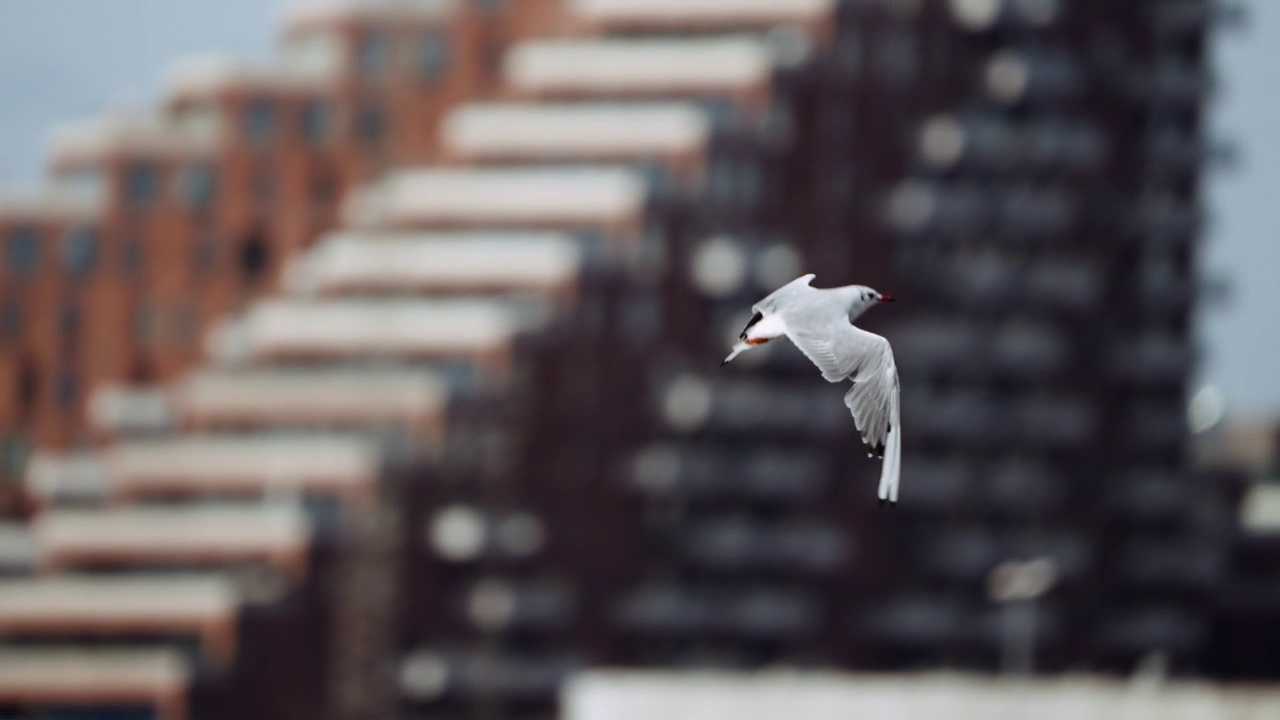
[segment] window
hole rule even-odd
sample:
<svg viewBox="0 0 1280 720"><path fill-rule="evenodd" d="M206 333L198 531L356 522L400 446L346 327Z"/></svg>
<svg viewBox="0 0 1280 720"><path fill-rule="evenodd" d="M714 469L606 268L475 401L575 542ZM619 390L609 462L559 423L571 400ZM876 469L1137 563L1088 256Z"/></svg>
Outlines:
<svg viewBox="0 0 1280 720"><path fill-rule="evenodd" d="M56 384L55 400L58 408L62 410L69 410L74 408L77 402L79 394L79 381L73 370L65 369L59 373Z"/></svg>
<svg viewBox="0 0 1280 720"><path fill-rule="evenodd" d="M64 237L62 246L64 263L69 270L78 274L87 273L93 269L97 256L97 234L93 228L85 227L79 227L68 231Z"/></svg>
<svg viewBox="0 0 1280 720"><path fill-rule="evenodd" d="M375 105L367 105L360 111L358 126L358 131L361 139L372 146L380 142L385 132L385 117L381 108Z"/></svg>
<svg viewBox="0 0 1280 720"><path fill-rule="evenodd" d="M370 30L364 37L361 43L359 51L359 61L360 69L363 73L371 75L379 74L385 71L388 63L388 45L386 35L380 30Z"/></svg>
<svg viewBox="0 0 1280 720"><path fill-rule="evenodd" d="M159 170L153 165L144 163L132 165L126 172L125 179L125 193L127 201L131 204L139 207L151 205L159 198L160 188Z"/></svg>
<svg viewBox="0 0 1280 720"><path fill-rule="evenodd" d="M0 469L11 476L17 476L21 474L26 466L29 448L27 443L21 436L11 435L0 443Z"/></svg>
<svg viewBox="0 0 1280 720"><path fill-rule="evenodd" d="M448 61L449 47L446 35L440 31L430 31L420 39L417 51L417 68L421 76L426 80L433 81L442 75Z"/></svg>
<svg viewBox="0 0 1280 720"><path fill-rule="evenodd" d="M919 61L915 35L904 31L893 31L879 37L873 51L872 63L877 74L890 84L903 85L913 80L917 73Z"/></svg>
<svg viewBox="0 0 1280 720"><path fill-rule="evenodd" d="M21 337L23 321L21 304L15 299L8 299L0 310L0 338L6 345L16 343Z"/></svg>
<svg viewBox="0 0 1280 720"><path fill-rule="evenodd" d="M303 136L308 142L317 143L326 139L329 134L331 125L331 118L328 105L321 100L313 100L306 103L302 110L300 118L300 128Z"/></svg>
<svg viewBox="0 0 1280 720"><path fill-rule="evenodd" d="M6 252L6 263L10 271L17 274L25 275L34 273L38 269L40 252L39 241L39 233L35 228L21 227L11 231L8 238Z"/></svg>
<svg viewBox="0 0 1280 720"><path fill-rule="evenodd" d="M274 108L268 99L256 99L249 104L245 111L244 118L244 132L247 139L258 142L268 139L274 131Z"/></svg>
<svg viewBox="0 0 1280 720"><path fill-rule="evenodd" d="M260 234L256 234L247 240L241 248L239 261L242 277L249 282L256 282L262 278L269 264L269 250L265 240Z"/></svg>
<svg viewBox="0 0 1280 720"><path fill-rule="evenodd" d="M217 178L213 167L207 163L200 163L188 167L184 173L182 190L183 198L188 207L195 209L206 209L213 200L216 190Z"/></svg>

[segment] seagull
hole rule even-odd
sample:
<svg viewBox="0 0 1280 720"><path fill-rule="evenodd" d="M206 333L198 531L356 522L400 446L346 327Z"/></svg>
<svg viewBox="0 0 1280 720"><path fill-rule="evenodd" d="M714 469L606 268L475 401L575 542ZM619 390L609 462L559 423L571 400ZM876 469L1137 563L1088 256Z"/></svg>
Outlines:
<svg viewBox="0 0 1280 720"><path fill-rule="evenodd" d="M753 315L721 367L746 350L786 336L819 369L826 380L833 383L849 379L854 385L843 397L865 444L883 460L878 492L880 504L894 506L897 501L900 476L901 448L899 413L899 379L890 344L885 338L855 327L852 322L870 307L894 299L865 286L856 285L825 289L810 287L815 274L807 274L781 287L752 307Z"/></svg>

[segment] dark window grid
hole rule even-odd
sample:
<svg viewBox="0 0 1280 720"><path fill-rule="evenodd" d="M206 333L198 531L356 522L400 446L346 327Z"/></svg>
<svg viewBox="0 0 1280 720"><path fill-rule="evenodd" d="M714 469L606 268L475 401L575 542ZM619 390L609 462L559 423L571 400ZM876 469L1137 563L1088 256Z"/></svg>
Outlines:
<svg viewBox="0 0 1280 720"><path fill-rule="evenodd" d="M387 34L380 30L375 29L366 33L360 42L359 51L359 64L362 72L369 75L383 74L388 68L390 59L390 47Z"/></svg>
<svg viewBox="0 0 1280 720"><path fill-rule="evenodd" d="M29 227L20 227L10 230L5 242L5 267L11 274L22 275L34 274L39 268L41 252L40 243L41 239L39 231L35 228Z"/></svg>
<svg viewBox="0 0 1280 720"><path fill-rule="evenodd" d="M62 410L70 410L76 406L79 396L79 378L72 369L64 369L58 375L55 387L55 401L58 408Z"/></svg>
<svg viewBox="0 0 1280 720"><path fill-rule="evenodd" d="M332 110L328 104L321 100L310 100L302 108L299 115L299 128L303 137L310 143L320 143L324 141L331 135L333 123L333 115Z"/></svg>
<svg viewBox="0 0 1280 720"><path fill-rule="evenodd" d="M63 261L68 270L78 274L88 273L93 269L97 261L99 244L97 232L93 228L82 227L69 230L63 238L62 248Z"/></svg>
<svg viewBox="0 0 1280 720"><path fill-rule="evenodd" d="M199 163L187 167L182 174L181 189L181 195L188 208L200 210L207 209L214 201L217 191L217 172L210 163Z"/></svg>
<svg viewBox="0 0 1280 720"><path fill-rule="evenodd" d="M243 127L244 135L248 140L258 142L268 140L275 130L275 109L271 101L262 98L251 101L245 109L243 117Z"/></svg>
<svg viewBox="0 0 1280 720"><path fill-rule="evenodd" d="M442 76L448 64L450 49L448 39L443 31L433 30L421 37L417 42L416 55L417 70L423 79L433 81Z"/></svg>
<svg viewBox="0 0 1280 720"><path fill-rule="evenodd" d="M124 180L124 194L127 202L136 207L148 207L158 202L161 196L163 173L158 166L148 163L140 163L132 166L126 170Z"/></svg>

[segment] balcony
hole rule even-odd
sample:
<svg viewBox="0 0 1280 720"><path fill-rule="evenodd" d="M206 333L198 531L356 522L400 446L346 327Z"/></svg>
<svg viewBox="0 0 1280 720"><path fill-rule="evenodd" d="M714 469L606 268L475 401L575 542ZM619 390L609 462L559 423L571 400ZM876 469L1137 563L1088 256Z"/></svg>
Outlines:
<svg viewBox="0 0 1280 720"><path fill-rule="evenodd" d="M971 620L970 614L960 603L933 595L903 595L881 603L868 611L864 620L858 624L859 633L882 643L913 648L936 648L948 646L965 634Z"/></svg>
<svg viewBox="0 0 1280 720"><path fill-rule="evenodd" d="M1096 409L1087 401L1064 397L1044 397L1019 401L1010 405L1005 414L1005 422L1010 433L1035 446L1059 448L1076 448L1092 442L1096 420Z"/></svg>
<svg viewBox="0 0 1280 720"><path fill-rule="evenodd" d="M810 573L830 573L839 569L852 552L851 543L836 525L814 521L793 520L779 524L758 523L747 520L726 519L693 523L675 540L680 553L691 562L710 569L738 572L776 571Z"/></svg>
<svg viewBox="0 0 1280 720"><path fill-rule="evenodd" d="M1100 622L1095 632L1095 641L1103 650L1124 655L1138 655L1147 653L1153 648L1162 648L1170 652L1181 654L1195 651L1201 647L1202 639L1208 629L1200 616L1175 606L1151 606L1124 611L1113 611Z"/></svg>
<svg viewBox="0 0 1280 720"><path fill-rule="evenodd" d="M207 429L351 428L356 430L389 426L403 428L417 438L438 440L443 432L444 415L449 398L447 383L430 372L391 368L365 371L346 369L299 369L233 371L212 369L190 373L175 386L172 402L186 427Z"/></svg>
<svg viewBox="0 0 1280 720"><path fill-rule="evenodd" d="M516 45L507 53L504 62L504 75L508 85L520 94L544 97L613 97L739 95L763 94L779 61L774 48L762 38L739 35L722 37L653 39L565 39L527 41Z"/></svg>
<svg viewBox="0 0 1280 720"><path fill-rule="evenodd" d="M443 128L444 150L455 158L482 161L652 160L655 156L672 160L689 162L706 150L712 134L711 117L694 103L655 103L497 103L464 105L448 115Z"/></svg>
<svg viewBox="0 0 1280 720"><path fill-rule="evenodd" d="M772 639L797 638L814 632L821 621L821 607L811 594L796 590L765 590L724 592L720 593L699 591L672 585L656 585L638 589L628 594L620 604L617 617L621 624L633 631L677 636L698 635L714 633L754 639Z"/></svg>
<svg viewBox="0 0 1280 720"><path fill-rule="evenodd" d="M973 507L979 487L972 464L962 459L936 459L909 455L903 459L902 475L912 480L904 489L904 495L914 509L925 510L949 514Z"/></svg>
<svg viewBox="0 0 1280 720"><path fill-rule="evenodd" d="M324 236L314 248L292 262L286 273L285 284L290 293L330 296L341 295L436 294L451 293L482 294L526 293L572 295L585 261L585 250L574 235L563 233L510 232L506 233L377 233L339 232Z"/></svg>
<svg viewBox="0 0 1280 720"><path fill-rule="evenodd" d="M630 168L611 166L583 167L439 168L394 171L355 192L344 207L344 218L348 226L361 229L458 228L470 227L571 228L637 232L650 195L644 174Z"/></svg>
<svg viewBox="0 0 1280 720"><path fill-rule="evenodd" d="M833 15L837 4L836 0L791 0L787 2L772 0L737 0L728 3L716 0L570 0L568 7L574 18L588 22L591 26L618 29L670 30L767 28L786 23L815 23Z"/></svg>
<svg viewBox="0 0 1280 720"><path fill-rule="evenodd" d="M479 652L441 651L422 649L409 654L401 663L399 675L399 690L408 701L419 703L429 703L451 698L472 701L479 699L502 698L515 701L550 701L554 699L563 681L581 667L581 662L570 655L517 654Z"/></svg>
<svg viewBox="0 0 1280 720"><path fill-rule="evenodd" d="M764 449L734 451L724 451L659 444L643 448L632 461L626 481L639 492L652 497L682 497L699 501L715 501L738 497L769 502L786 502L803 501L817 496L825 486L830 470L822 453L799 450Z"/></svg>
<svg viewBox="0 0 1280 720"><path fill-rule="evenodd" d="M490 578L476 583L465 595L466 614L473 626L486 633L535 632L553 632L565 629L575 618L577 612L574 589L567 584L547 581L537 582L519 581L513 582L497 578Z"/></svg>
<svg viewBox="0 0 1280 720"><path fill-rule="evenodd" d="M172 399L164 387L135 387L119 385L109 385L95 390L91 396L88 408L89 422L94 430L111 437L153 435L162 435L175 429L175 414Z"/></svg>
<svg viewBox="0 0 1280 720"><path fill-rule="evenodd" d="M1108 504L1131 521L1176 523L1189 515L1197 501L1199 493L1194 481L1183 473L1157 469L1132 471L1108 482Z"/></svg>
<svg viewBox="0 0 1280 720"><path fill-rule="evenodd" d="M63 568L174 566L195 567L233 563L262 564L279 569L298 581L306 575L313 530L308 516L295 505L274 505L242 507L215 505L176 507L146 507L92 510L48 510L39 515L31 522L39 566L46 571Z"/></svg>
<svg viewBox="0 0 1280 720"><path fill-rule="evenodd" d="M1135 338L1116 342L1111 350L1108 365L1113 376L1126 382L1137 385L1153 384L1160 386L1183 383L1191 374L1197 354L1190 345L1189 341L1173 336L1147 333Z"/></svg>
<svg viewBox="0 0 1280 720"><path fill-rule="evenodd" d="M1020 517L1024 517L1054 512L1063 507L1068 500L1070 486L1064 474L1041 463L1015 461L996 464L980 473L974 485L984 489L985 501L989 507Z"/></svg>
<svg viewBox="0 0 1280 720"><path fill-rule="evenodd" d="M934 116L923 125L919 138L919 154L931 166L944 170L959 168L1004 173L1026 173L1038 171L1053 171L1069 173L1086 173L1099 169L1106 160L1107 149L1101 134L1096 127L1088 123L1061 119L1011 122L998 115L977 114L965 116L945 115Z"/></svg>

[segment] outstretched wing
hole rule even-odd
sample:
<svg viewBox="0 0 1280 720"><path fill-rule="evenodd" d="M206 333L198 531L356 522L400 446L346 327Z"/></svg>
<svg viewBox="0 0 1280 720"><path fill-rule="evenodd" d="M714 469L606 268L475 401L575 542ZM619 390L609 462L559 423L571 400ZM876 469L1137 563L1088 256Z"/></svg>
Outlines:
<svg viewBox="0 0 1280 720"><path fill-rule="evenodd" d="M816 276L811 273L802 276L782 286L755 304L752 308L753 313L766 315L778 312L779 308L789 304L797 297L813 291L809 284Z"/></svg>
<svg viewBox="0 0 1280 720"><path fill-rule="evenodd" d="M817 366L828 381L835 382L848 378L854 382L844 398L863 440L875 453L884 458L879 491L880 499L896 502L901 457L899 395L899 381L891 347L886 339L855 327L842 318L835 322L815 323L789 322L787 334L795 345Z"/></svg>

